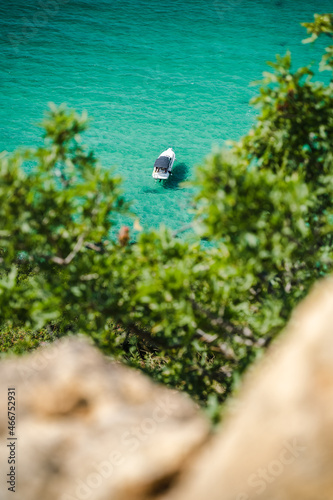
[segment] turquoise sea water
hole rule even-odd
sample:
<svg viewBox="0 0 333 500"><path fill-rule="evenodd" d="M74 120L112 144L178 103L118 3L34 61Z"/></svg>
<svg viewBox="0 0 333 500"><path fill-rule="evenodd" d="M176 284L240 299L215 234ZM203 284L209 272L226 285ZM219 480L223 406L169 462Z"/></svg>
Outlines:
<svg viewBox="0 0 333 500"><path fill-rule="evenodd" d="M248 101L258 91L249 85L251 81L259 79L266 68L265 61L274 59L276 54L291 49L295 65L303 64L316 57L318 49L300 44L306 32L298 23L311 20L314 12L328 12L332 10L332 0L227 0L61 0L0 0L0 150L11 151L20 145L38 145L40 130L32 125L39 122L48 101L63 102L80 110L86 109L93 120L85 141L94 149L106 168L114 167L123 176L127 198L135 201L133 207L145 228L158 226L161 221L175 230L188 222L189 191L179 187L179 182L190 177L195 166L211 151L212 145L221 144L227 139L237 139L248 130L255 118L255 111L249 107ZM159 184L151 178L154 159L170 145L175 149L177 159L171 181Z"/></svg>

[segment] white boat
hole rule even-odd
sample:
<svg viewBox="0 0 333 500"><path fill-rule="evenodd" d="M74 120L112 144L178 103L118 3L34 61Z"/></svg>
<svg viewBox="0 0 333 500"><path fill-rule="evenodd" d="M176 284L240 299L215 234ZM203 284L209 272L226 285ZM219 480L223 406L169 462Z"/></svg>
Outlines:
<svg viewBox="0 0 333 500"><path fill-rule="evenodd" d="M171 173L174 162L176 158L174 152L172 148L168 148L166 151L162 152L156 161L155 160L152 176L154 179L158 179L159 181L168 179Z"/></svg>

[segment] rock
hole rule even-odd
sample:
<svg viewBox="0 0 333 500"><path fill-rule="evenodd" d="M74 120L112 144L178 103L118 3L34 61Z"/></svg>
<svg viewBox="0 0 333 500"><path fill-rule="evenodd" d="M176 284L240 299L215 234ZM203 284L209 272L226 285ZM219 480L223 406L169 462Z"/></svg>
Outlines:
<svg viewBox="0 0 333 500"><path fill-rule="evenodd" d="M190 467L186 476L172 493L164 498L170 500L265 500L333 500L333 279L329 278L315 286L310 294L295 311L285 332L274 345L266 357L249 373L238 396L229 404L229 413L218 435Z"/></svg>
<svg viewBox="0 0 333 500"><path fill-rule="evenodd" d="M6 360L0 364L0 468L2 476L0 483L0 500L16 499L20 500L138 500L145 498L152 499L170 486L190 457L198 450L209 434L209 424L200 414L196 406L184 395L154 384L146 377L138 372L109 361L85 340L71 337L23 357ZM17 420L16 435L16 493L8 492L5 476L9 472L8 449L7 389L15 387Z"/></svg>

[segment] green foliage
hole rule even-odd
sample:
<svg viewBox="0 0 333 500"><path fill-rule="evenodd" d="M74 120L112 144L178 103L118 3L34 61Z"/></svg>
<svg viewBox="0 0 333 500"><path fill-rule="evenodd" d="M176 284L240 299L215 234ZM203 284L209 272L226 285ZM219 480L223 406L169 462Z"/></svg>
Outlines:
<svg viewBox="0 0 333 500"><path fill-rule="evenodd" d="M310 23L301 23L306 28L308 33L312 35L310 38L303 40L303 43L309 43L315 41L321 34L325 34L332 38L333 14L323 14L325 15L314 14L314 22Z"/></svg>
<svg viewBox="0 0 333 500"><path fill-rule="evenodd" d="M51 105L51 109L42 125L45 131L45 146L36 150L20 151L11 156L5 155L1 158L0 199L0 262L2 267L0 277L0 307L2 319L21 322L40 327L46 322L66 314L66 304L58 296L64 297L68 285L75 283L70 295L78 293L80 280L84 280L75 259L78 253L85 263L85 269L90 268L89 262L97 241L99 253L103 249L112 224L111 214L116 214L126 208L119 190L120 181L99 165L93 154L82 146L80 134L87 128L87 118L67 110L64 106L57 108ZM26 168L32 165L31 171L27 175ZM29 275L31 279L23 279Z"/></svg>
<svg viewBox="0 0 333 500"><path fill-rule="evenodd" d="M308 32L312 36L302 41L305 43L310 43L315 41L319 36L324 34L328 36L332 40L333 36L332 34L333 18L333 14L328 14L322 15L314 14L315 21L312 23L303 23L302 26L306 27ZM322 58L320 65L320 70L323 71L327 70L331 71L333 67L333 44L325 48L325 53Z"/></svg>
<svg viewBox="0 0 333 500"><path fill-rule="evenodd" d="M0 329L0 357L5 355L5 353L9 353L22 354L31 351L44 344L52 342L60 336L55 326L46 328L34 331L27 331L27 329L23 329L18 327L14 328L11 325L7 324Z"/></svg>
<svg viewBox="0 0 333 500"><path fill-rule="evenodd" d="M259 95L252 102L260 110L256 125L239 142L211 155L198 170L192 185L196 188L194 228L198 237L191 243L173 236L167 228L140 234L135 244L128 245L124 239L115 242L109 237L114 216L127 210L119 188L119 179L112 177L81 144L81 134L87 126L87 119L63 108L51 107L44 124L46 146L34 151L25 151L2 157L0 167L0 299L1 323L10 320L13 326L40 328L58 320L61 331L89 333L104 352L144 371L163 383L186 391L207 407L212 418L217 419L219 404L224 401L242 372L265 348L286 323L293 308L308 291L313 282L332 270L333 174L333 82L326 84L313 81L313 73L309 67L292 71L291 57L288 53L271 64L273 73L264 73ZM313 40L323 34L333 37L332 15L315 16L315 22L305 25ZM324 56L325 69L333 70L329 46ZM202 237L212 243L207 247L202 245Z"/></svg>

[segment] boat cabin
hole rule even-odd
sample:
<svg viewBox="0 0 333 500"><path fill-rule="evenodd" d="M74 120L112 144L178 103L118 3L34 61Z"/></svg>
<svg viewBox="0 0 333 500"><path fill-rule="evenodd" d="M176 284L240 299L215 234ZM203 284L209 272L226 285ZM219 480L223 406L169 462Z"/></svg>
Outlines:
<svg viewBox="0 0 333 500"><path fill-rule="evenodd" d="M155 161L154 166L155 173L156 172L167 173L170 165L171 160L172 159L166 156L161 156Z"/></svg>

